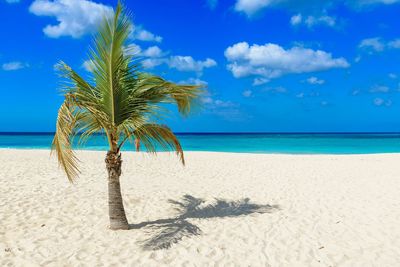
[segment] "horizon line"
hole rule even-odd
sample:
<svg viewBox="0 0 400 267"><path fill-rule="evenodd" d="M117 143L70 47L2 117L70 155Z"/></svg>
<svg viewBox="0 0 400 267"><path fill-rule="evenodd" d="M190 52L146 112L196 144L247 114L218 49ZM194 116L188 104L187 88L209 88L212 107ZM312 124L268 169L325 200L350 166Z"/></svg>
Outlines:
<svg viewBox="0 0 400 267"><path fill-rule="evenodd" d="M174 134L181 135L210 135L214 134L223 135L223 134L227 135L232 134L230 135L241 134L400 134L400 132L386 131L377 132L363 131L346 132L344 131L325 131L327 132L319 131L321 132L316 131L310 132L304 131L294 132L296 131L290 132L289 131L283 132L263 132L258 132L174 132ZM8 131L0 132L0 135L54 135L56 132L46 131ZM95 135L100 135L103 133L95 133Z"/></svg>

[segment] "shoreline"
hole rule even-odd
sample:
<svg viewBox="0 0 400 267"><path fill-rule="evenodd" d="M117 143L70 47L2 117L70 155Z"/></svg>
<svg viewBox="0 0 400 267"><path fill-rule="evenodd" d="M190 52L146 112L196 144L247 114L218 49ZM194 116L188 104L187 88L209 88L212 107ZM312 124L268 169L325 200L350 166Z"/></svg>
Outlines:
<svg viewBox="0 0 400 267"><path fill-rule="evenodd" d="M400 152L387 152L365 153L296 153L274 152L244 152L236 151L238 152L230 151L223 151L189 150L184 150L184 153L210 153L233 154L264 155L277 155L300 156L351 156L384 155L400 155ZM18 148L12 147L10 148L0 147L0 151L22 151L26 150L27 151L49 151L51 154L51 148ZM74 151L78 153L81 152L107 152L107 150L80 149L74 149ZM129 150L121 150L121 153L131 153L148 154L148 152L142 151L138 152ZM175 153L174 151L158 151L157 154L168 154Z"/></svg>

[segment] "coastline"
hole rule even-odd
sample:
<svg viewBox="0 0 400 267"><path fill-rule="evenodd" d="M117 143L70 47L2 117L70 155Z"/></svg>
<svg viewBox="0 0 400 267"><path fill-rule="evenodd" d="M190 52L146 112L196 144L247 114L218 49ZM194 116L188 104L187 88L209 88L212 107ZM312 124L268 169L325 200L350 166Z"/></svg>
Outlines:
<svg viewBox="0 0 400 267"><path fill-rule="evenodd" d="M307 153L275 152L253 152L231 151L219 151L197 150L184 150L184 154L190 153L191 154L201 153L222 154L227 154L250 155L265 155L278 156L280 155L295 156L354 156L382 155L400 155L400 152L388 152L354 153L315 153L313 152ZM47 151L51 154L51 148L34 148L0 147L0 152L3 151ZM100 150L92 149L74 149L74 152L78 153L91 152L107 153L107 149L98 149ZM145 151L136 152L132 150L121 150L121 154L132 153L138 155L144 155L151 154ZM174 154L174 151L157 151L157 155L161 155L165 154L167 155Z"/></svg>
<svg viewBox="0 0 400 267"><path fill-rule="evenodd" d="M104 151L77 151L81 164L82 175L74 184L70 184L60 170L54 156L50 157L49 149L38 150L0 149L0 212L2 219L0 230L0 265L83 265L106 264L145 266L146 265L171 266L184 264L215 265L226 265L238 263L255 266L335 266L339 265L354 266L368 265L393 266L400 262L399 196L400 182L398 178L400 153L386 154L321 155L233 153L211 152L186 152L187 165L183 168L175 156L164 151L154 157L145 153L123 152L122 188L126 212L133 229L122 232L112 232L107 229L108 217L106 193L106 173L104 163ZM197 212L191 213L176 210L178 202L184 205L200 201ZM157 249L161 244L171 245L167 248ZM163 231L171 235L159 235Z"/></svg>

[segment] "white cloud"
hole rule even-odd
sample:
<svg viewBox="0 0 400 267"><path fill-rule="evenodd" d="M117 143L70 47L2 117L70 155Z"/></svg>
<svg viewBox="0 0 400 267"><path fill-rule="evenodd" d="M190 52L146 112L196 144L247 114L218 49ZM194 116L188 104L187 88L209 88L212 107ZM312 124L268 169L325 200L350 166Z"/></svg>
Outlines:
<svg viewBox="0 0 400 267"><path fill-rule="evenodd" d="M149 47L145 50L142 53L143 56L153 58L158 57L162 57L163 55L163 53L161 49L157 46L153 46Z"/></svg>
<svg viewBox="0 0 400 267"><path fill-rule="evenodd" d="M369 92L374 93L388 93L390 91L389 87L380 85L374 85L369 91Z"/></svg>
<svg viewBox="0 0 400 267"><path fill-rule="evenodd" d="M166 59L162 58L147 58L149 59L144 59L142 62L142 66L145 68L150 69L163 64L166 62Z"/></svg>
<svg viewBox="0 0 400 267"><path fill-rule="evenodd" d="M385 45L381 40L380 38L368 38L362 40L359 45L360 48L371 49L379 52L384 50L385 49Z"/></svg>
<svg viewBox="0 0 400 267"><path fill-rule="evenodd" d="M132 43L128 45L123 48L124 49L123 53L126 55L140 55L142 53L142 49L139 45Z"/></svg>
<svg viewBox="0 0 400 267"><path fill-rule="evenodd" d="M29 7L30 12L38 16L46 16L55 17L58 23L54 25L47 25L43 30L48 37L55 38L63 36L70 36L74 38L78 38L88 33L94 32L99 24L105 16L108 16L112 14L112 7L86 0L57 0L53 1L45 0L35 0Z"/></svg>
<svg viewBox="0 0 400 267"><path fill-rule="evenodd" d="M224 107L222 108L234 107L238 105L230 101L216 100L215 99L214 104L218 107Z"/></svg>
<svg viewBox="0 0 400 267"><path fill-rule="evenodd" d="M250 90L246 90L242 92L242 95L247 98L252 96L253 94L254 93Z"/></svg>
<svg viewBox="0 0 400 267"><path fill-rule="evenodd" d="M213 96L208 92L206 92L206 96L205 94L201 99L202 103L207 105L207 108L213 110L213 109L222 108L231 108L238 107L239 105L231 101L222 100Z"/></svg>
<svg viewBox="0 0 400 267"><path fill-rule="evenodd" d="M149 31L144 29L143 27L139 25L140 26L134 26L130 35L130 38L134 40L144 41L151 42L158 42L158 43L162 42L163 37L154 34Z"/></svg>
<svg viewBox="0 0 400 267"><path fill-rule="evenodd" d="M349 63L343 58L333 58L331 54L320 50L314 50L302 47L293 47L286 50L279 45L268 43L264 45L259 45L255 44L250 46L247 42L241 42L229 47L225 50L225 56L230 63L226 66L236 78L244 77L252 75L268 79L276 78L286 74L297 73L307 73L321 71L336 68L345 68L349 67Z"/></svg>
<svg viewBox="0 0 400 267"><path fill-rule="evenodd" d="M388 44L389 47L392 48L400 49L400 39L395 39L397 40L390 41Z"/></svg>
<svg viewBox="0 0 400 267"><path fill-rule="evenodd" d="M397 75L393 73L390 73L388 74L389 78L394 79L396 79L398 76Z"/></svg>
<svg viewBox="0 0 400 267"><path fill-rule="evenodd" d="M381 98L375 98L373 102L374 102L374 105L379 106L381 106L385 101Z"/></svg>
<svg viewBox="0 0 400 267"><path fill-rule="evenodd" d="M307 10L309 10L311 5L313 10L321 10L321 12L325 12L326 10L334 8L341 5L345 5L356 10L362 10L363 7L368 6L379 4L384 4L388 5L400 2L400 0L305 0L301 1L285 0L237 0L234 7L236 11L244 13L249 17L250 17L258 13L267 8L277 7L278 8L287 9L293 12L297 12Z"/></svg>
<svg viewBox="0 0 400 267"><path fill-rule="evenodd" d="M182 84L190 84L206 86L209 84L205 81L197 78L188 78L190 79L180 81L180 82L177 83Z"/></svg>
<svg viewBox="0 0 400 267"><path fill-rule="evenodd" d="M303 24L307 26L308 28L312 28L318 25L323 25L331 27L334 27L336 24L336 18L331 16L326 15L318 16L307 16L305 19L299 12L299 14L292 16L290 22L293 26L295 26Z"/></svg>
<svg viewBox="0 0 400 267"><path fill-rule="evenodd" d="M257 86L265 84L269 82L271 80L264 78L255 78L253 81L253 86Z"/></svg>
<svg viewBox="0 0 400 267"><path fill-rule="evenodd" d="M142 56L146 57L142 62L143 67L149 69L165 64L170 68L177 69L178 71L189 72L195 72L201 75L204 69L213 67L218 64L212 59L208 58L204 60L196 60L190 56L181 56L177 55L166 57L166 53L163 52L160 48L156 46L152 46L144 50L141 54Z"/></svg>
<svg viewBox="0 0 400 267"><path fill-rule="evenodd" d="M281 2L280 0L237 0L235 6L235 10L239 12L243 12L249 17L260 11L265 8L274 4Z"/></svg>
<svg viewBox="0 0 400 267"><path fill-rule="evenodd" d="M157 46L151 46L143 50L142 47L134 43L131 43L124 48L124 53L126 53L132 55L137 55L142 56L145 58L142 62L142 67L150 69L167 62L167 59L163 57L168 53L163 52L162 49Z"/></svg>
<svg viewBox="0 0 400 267"><path fill-rule="evenodd" d="M317 25L325 25L330 27L334 27L336 24L336 18L335 18L331 16L326 15L317 17L313 16L309 16L305 19L304 23L310 28L313 27Z"/></svg>
<svg viewBox="0 0 400 267"><path fill-rule="evenodd" d="M25 68L26 67L28 67L28 65L24 63L17 61L12 61L14 62L10 62L2 64L2 69L5 71L13 71Z"/></svg>
<svg viewBox="0 0 400 267"><path fill-rule="evenodd" d="M307 82L307 83L315 85L321 85L325 83L325 80L319 79L316 77L313 76L311 77L306 80Z"/></svg>
<svg viewBox="0 0 400 267"><path fill-rule="evenodd" d="M83 62L82 67L83 68L87 71L89 72L93 71L94 67L94 64L92 60L87 60Z"/></svg>
<svg viewBox="0 0 400 267"><path fill-rule="evenodd" d="M113 9L109 6L88 0L56 0L52 1L48 0L35 0L29 7L30 12L38 16L46 16L53 17L57 20L58 24L48 25L43 29L44 33L51 38L57 38L63 36L70 36L74 38L78 38L86 34L94 32L104 17L112 15ZM162 37L154 34L151 32L145 29L140 25L136 26L132 24L132 28L130 38L135 40L153 42L162 42Z"/></svg>
<svg viewBox="0 0 400 267"><path fill-rule="evenodd" d="M392 101L390 100L385 100L381 98L376 98L373 100L373 104L376 106L386 106L388 107L392 105Z"/></svg>
<svg viewBox="0 0 400 267"><path fill-rule="evenodd" d="M217 64L215 60L208 58L203 61L199 60L195 60L190 56L171 56L169 59L167 64L168 64L170 68L174 68L180 71L191 71L200 73L202 72L204 68L208 68L216 66Z"/></svg>
<svg viewBox="0 0 400 267"><path fill-rule="evenodd" d="M213 67L217 65L216 61L212 59L208 58L204 60L196 60L190 56L185 56L173 55L168 57L169 52L165 52L158 46L152 46L145 48L145 49L136 44L133 43L125 47L126 53L131 53L139 55L143 57L142 64L143 67L149 69L165 64L170 68L176 69L180 71L189 72L197 72L198 75L201 75L204 69Z"/></svg>
<svg viewBox="0 0 400 267"><path fill-rule="evenodd" d="M381 52L387 49L400 49L400 39L396 39L391 41L386 41L379 37L374 37L376 38L370 38L364 39L360 42L359 47L360 48L364 49L370 52Z"/></svg>
<svg viewBox="0 0 400 267"><path fill-rule="evenodd" d="M376 4L384 4L388 5L397 3L400 1L398 0L351 0L348 2L353 2L353 4L361 6Z"/></svg>
<svg viewBox="0 0 400 267"><path fill-rule="evenodd" d="M297 14L297 15L292 16L290 20L290 22L293 26L301 24L303 19L301 14Z"/></svg>
<svg viewBox="0 0 400 267"><path fill-rule="evenodd" d="M212 97L208 96L204 97L201 98L202 103L207 104L212 104L214 101Z"/></svg>

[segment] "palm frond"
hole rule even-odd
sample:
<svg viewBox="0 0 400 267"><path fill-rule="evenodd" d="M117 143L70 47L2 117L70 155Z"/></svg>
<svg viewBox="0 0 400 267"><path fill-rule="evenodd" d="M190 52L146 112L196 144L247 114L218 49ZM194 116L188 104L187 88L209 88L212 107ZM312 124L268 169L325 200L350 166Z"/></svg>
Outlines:
<svg viewBox="0 0 400 267"><path fill-rule="evenodd" d="M176 84L172 82L167 81L160 77L150 74L142 73L138 79L137 89L135 92L135 94L138 98L145 99L151 103L170 103L174 102L177 104L179 112L186 116L190 112L193 106L199 98L199 97L203 92L202 88L205 86L199 85L186 85Z"/></svg>
<svg viewBox="0 0 400 267"><path fill-rule="evenodd" d="M56 150L57 157L59 164L62 168L66 174L70 182L73 182L74 178L78 177L79 172L78 165L77 167L78 160L72 149L72 139L74 135L76 126L79 119L80 113L66 100L61 106L59 110L57 119L56 128L56 132L52 144L52 151Z"/></svg>
<svg viewBox="0 0 400 267"><path fill-rule="evenodd" d="M124 115L125 103L129 97L128 85L135 81L134 77L136 66L132 64L132 56L125 53L124 45L131 31L131 24L129 16L119 3L117 7L113 18L105 20L101 26L98 33L95 37L95 43L94 47L91 51L90 56L94 66L92 71L96 85L101 96L102 107L107 115L112 127L119 125L125 119Z"/></svg>
<svg viewBox="0 0 400 267"><path fill-rule="evenodd" d="M153 124L145 124L135 130L133 134L135 138L139 139L141 143L145 146L146 150L151 153L157 153L157 144L164 150L175 150L183 165L185 165L184 153L181 145L178 139L168 127L163 125Z"/></svg>

